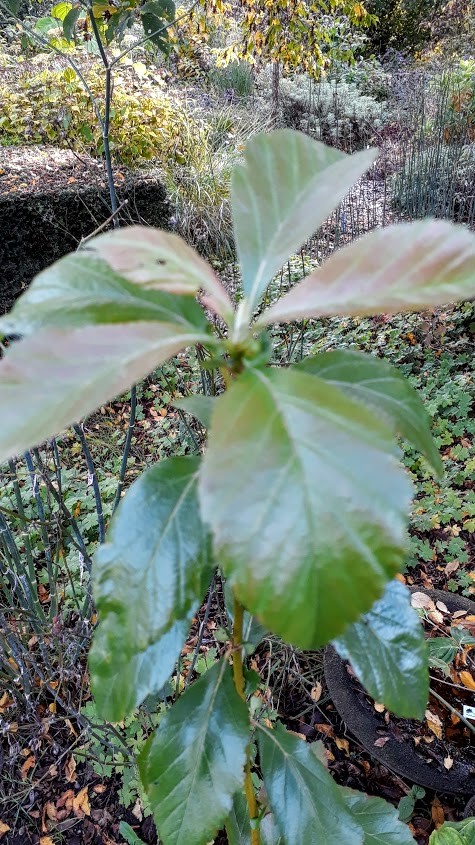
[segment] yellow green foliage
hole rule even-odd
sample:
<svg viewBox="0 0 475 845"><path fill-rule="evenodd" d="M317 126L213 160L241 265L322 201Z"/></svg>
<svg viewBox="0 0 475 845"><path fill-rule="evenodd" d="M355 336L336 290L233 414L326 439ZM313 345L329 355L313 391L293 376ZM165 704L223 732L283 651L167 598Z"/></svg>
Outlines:
<svg viewBox="0 0 475 845"><path fill-rule="evenodd" d="M0 145L52 144L100 155L103 151L101 129L90 98L81 81L71 68L61 71L45 69L32 76L26 72L18 74L14 84L0 86ZM155 158L164 164L174 162L191 164L206 154L206 135L203 125L192 117L182 105L173 100L157 85L143 79L137 80L131 69L121 70L115 75L111 112L110 133L112 154L116 162L131 165ZM87 82L102 115L104 106L104 76L97 68L86 72Z"/></svg>

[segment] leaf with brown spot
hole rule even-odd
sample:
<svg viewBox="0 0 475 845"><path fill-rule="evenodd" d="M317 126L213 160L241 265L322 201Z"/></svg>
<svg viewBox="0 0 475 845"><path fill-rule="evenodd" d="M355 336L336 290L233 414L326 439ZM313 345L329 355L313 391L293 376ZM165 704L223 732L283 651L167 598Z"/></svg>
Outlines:
<svg viewBox="0 0 475 845"><path fill-rule="evenodd" d="M322 684L319 682L317 682L310 692L310 696L314 702L318 702L320 700L322 693Z"/></svg>

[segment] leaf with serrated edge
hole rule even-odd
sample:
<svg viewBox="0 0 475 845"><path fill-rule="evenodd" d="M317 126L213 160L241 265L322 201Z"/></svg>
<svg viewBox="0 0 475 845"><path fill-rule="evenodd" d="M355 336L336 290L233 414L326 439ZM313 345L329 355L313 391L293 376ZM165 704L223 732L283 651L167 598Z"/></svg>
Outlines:
<svg viewBox="0 0 475 845"><path fill-rule="evenodd" d="M347 843L354 845L363 845L363 830L346 807L337 785L308 743L289 733L278 723L273 730L258 725L258 743L263 780L276 823L284 842L311 845L343 845Z"/></svg>
<svg viewBox="0 0 475 845"><path fill-rule="evenodd" d="M234 797L232 810L226 822L226 832L229 845L251 845L250 839L251 831L249 815L249 811L246 798L243 792L238 792ZM278 832L272 813L267 813L260 822L259 827L260 839L261 845L283 845L283 841Z"/></svg>
<svg viewBox="0 0 475 845"><path fill-rule="evenodd" d="M136 687L138 669L144 658L175 623L185 622L185 634L194 613L203 599L213 573L209 536L201 520L196 488L200 462L198 457L169 457L146 470L132 485L113 518L106 542L96 551L94 569L94 596L100 623L95 633L90 658L91 681L95 699L102 717L111 721L120 721L132 712L147 695L160 691L166 681L161 663L152 664L146 686ZM121 682L122 699L115 699L111 704L110 690L111 676Z"/></svg>
<svg viewBox="0 0 475 845"><path fill-rule="evenodd" d="M475 295L475 235L465 228L441 220L428 220L407 224L401 224L375 230L334 253L327 261L261 315L258 325L297 320L308 317L350 315L366 315L420 310L470 298Z"/></svg>
<svg viewBox="0 0 475 845"><path fill-rule="evenodd" d="M234 794L243 787L246 750L249 739L249 728L247 707L236 692L229 665L223 659L210 669L181 696L163 718L157 731L145 747L138 760L139 771L153 811L160 839L166 845L202 845L210 841L229 815Z"/></svg>
<svg viewBox="0 0 475 845"><path fill-rule="evenodd" d="M183 327L191 327L205 331L207 323L204 311L191 295L175 295L165 291L147 289L119 275L102 259L89 254L73 253L61 259L37 275L29 287L16 302L10 314L0 319L0 332L26 334L43 327L56 326L60 328L77 327L93 324L127 323L141 321L176 323Z"/></svg>
<svg viewBox="0 0 475 845"><path fill-rule="evenodd" d="M244 164L235 167L232 175L231 202L235 239L242 275L244 292L250 303L251 312L257 305L271 279L284 263L319 227L376 158L377 150L365 150L349 156L312 139L305 134L287 129L280 129L271 133L256 135L247 142L244 154Z"/></svg>
<svg viewBox="0 0 475 845"><path fill-rule="evenodd" d="M343 659L349 660L358 678L375 700L382 703L395 714L402 717L422 719L427 705L429 685L427 651L423 630L418 615L410 605L410 592L400 582L392 581L386 588L383 595L362 619L349 626L333 644Z"/></svg>
<svg viewBox="0 0 475 845"><path fill-rule="evenodd" d="M166 323L138 323L92 326L69 330L45 329L11 346L0 363L0 405L2 409L2 420L0 428L0 464L29 448L40 444L126 390L135 382L143 378L160 364L190 344L207 342L207 336L188 328Z"/></svg>
<svg viewBox="0 0 475 845"><path fill-rule="evenodd" d="M338 787L348 809L364 831L363 845L416 845L409 828L399 819L397 810L382 798L368 796L362 793L346 787Z"/></svg>
<svg viewBox="0 0 475 845"><path fill-rule="evenodd" d="M336 350L303 359L295 368L317 376L344 391L352 398L360 401L390 423L392 429L404 437L427 458L436 472L440 475L443 469L440 455L431 434L430 418L417 392L399 370L388 362L371 355L353 350Z"/></svg>
<svg viewBox="0 0 475 845"><path fill-rule="evenodd" d="M87 250L98 255L108 263L116 272L130 281L147 289L158 289L177 294L194 294L201 288L206 291L208 303L212 309L226 320L232 315L233 305L226 291L209 264L190 246L178 235L153 228L142 226L131 226L100 235L88 243Z"/></svg>
<svg viewBox="0 0 475 845"><path fill-rule="evenodd" d="M200 478L200 497L203 515L213 530L215 554L242 604L269 629L302 648L316 648L341 633L344 627L369 609L382 592L385 584L403 565L411 488L405 473L395 459L399 452L389 429L361 405L318 378L291 370L269 369L264 372L247 370L217 401Z"/></svg>

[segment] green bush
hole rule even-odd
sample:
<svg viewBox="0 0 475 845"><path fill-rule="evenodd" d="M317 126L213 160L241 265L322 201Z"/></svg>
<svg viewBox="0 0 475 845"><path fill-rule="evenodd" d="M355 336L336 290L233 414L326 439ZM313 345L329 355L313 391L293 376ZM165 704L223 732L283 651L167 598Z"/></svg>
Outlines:
<svg viewBox="0 0 475 845"><path fill-rule="evenodd" d="M393 208L404 216L411 218L420 218L428 215L471 223L475 216L475 144L466 145L458 148L448 144L436 144L417 154L412 155L407 158L401 171L393 177L391 183Z"/></svg>
<svg viewBox="0 0 475 845"><path fill-rule="evenodd" d="M101 131L89 96L75 72L69 68L63 71L47 68L32 76L26 70L18 75L14 84L0 86L2 109L0 117L0 143L4 145L19 145L52 144L101 155L103 151ZM204 127L158 87L132 73L125 74L122 67L115 76L110 129L111 147L116 163L132 165L154 158L165 164L175 161L186 163L199 157L206 157ZM87 82L98 103L99 111L103 109L104 76L95 68L86 74Z"/></svg>

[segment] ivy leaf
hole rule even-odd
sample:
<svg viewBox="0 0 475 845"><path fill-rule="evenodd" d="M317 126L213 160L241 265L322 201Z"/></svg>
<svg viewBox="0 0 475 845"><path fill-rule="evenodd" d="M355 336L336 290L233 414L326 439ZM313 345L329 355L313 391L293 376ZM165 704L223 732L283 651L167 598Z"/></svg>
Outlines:
<svg viewBox="0 0 475 845"><path fill-rule="evenodd" d="M94 595L100 623L95 633L90 658L91 681L97 705L103 718L112 721L120 721L136 709L146 696L160 690L167 680L161 660L151 664L149 656L163 635L174 627L171 637L173 657L177 657L175 643L184 626L186 635L192 618L203 598L212 576L213 570L208 533L202 524L197 495L197 483L200 460L196 457L173 457L158 463L144 472L130 488L113 518L106 543L99 548L95 556L94 575ZM142 668L145 662L149 666L149 677L145 680ZM111 697L111 685L115 685L120 695ZM137 686L138 673L143 683Z"/></svg>
<svg viewBox="0 0 475 845"><path fill-rule="evenodd" d="M207 336L188 327L164 322L137 322L126 324L88 326L72 330L44 329L9 347L0 362L0 405L2 409L2 423L0 429L0 464L32 447L40 444L125 391L170 357L191 344L207 342Z"/></svg>
<svg viewBox="0 0 475 845"><path fill-rule="evenodd" d="M312 139L305 134L287 129L281 129L270 133L256 135L247 142L244 154L244 164L235 167L232 174L231 201L235 239L242 275L244 292L249 300L251 313L257 305L271 279L284 263L325 220L353 185L364 173L376 158L376 150L366 150L349 156Z"/></svg>
<svg viewBox="0 0 475 845"><path fill-rule="evenodd" d="M375 700L384 704L390 710L400 717L422 719L427 705L429 686L427 647L418 615L411 606L409 591L399 582L393 581L388 584L382 597L362 619L348 627L333 644L343 659L349 660L358 678Z"/></svg>
<svg viewBox="0 0 475 845"><path fill-rule="evenodd" d="M439 220L427 220L376 229L334 253L324 264L263 313L257 324L262 325L311 317L349 315L366 315L421 310L473 297L475 293L475 236L466 227Z"/></svg>
<svg viewBox="0 0 475 845"><path fill-rule="evenodd" d="M399 370L388 362L371 355L352 350L336 350L305 359L298 364L296 368L310 374L316 375L344 391L352 398L360 401L386 420L394 431L404 437L425 456L436 472L441 476L443 469L441 458L431 434L431 420L417 392Z"/></svg>
<svg viewBox="0 0 475 845"><path fill-rule="evenodd" d="M91 253L103 259L117 274L147 290L155 289L177 294L196 294L201 287L207 292L206 303L224 319L228 321L233 311L233 305L226 291L208 263L178 235L143 226L131 226L103 234L90 241L87 248Z"/></svg>
<svg viewBox="0 0 475 845"><path fill-rule="evenodd" d="M64 36L67 41L73 41L74 35L75 27L80 17L84 15L84 10L80 4L79 4L69 9L63 20L63 32Z"/></svg>
<svg viewBox="0 0 475 845"><path fill-rule="evenodd" d="M45 326L84 326L92 324L129 323L137 321L157 321L177 324L204 332L207 328L207 321L202 309L191 295L175 295L165 291L149 289L118 274L103 260L94 256L76 252L65 257L37 275L29 287L16 302L11 312L0 320L0 330L7 334L26 334Z"/></svg>
<svg viewBox="0 0 475 845"><path fill-rule="evenodd" d="M175 3L171 0L149 0L140 7L141 19L145 35L166 55L170 49L170 44L166 27L174 22L175 14Z"/></svg>
<svg viewBox="0 0 475 845"><path fill-rule="evenodd" d="M173 406L183 410L198 419L201 424L207 429L210 427L212 415L215 407L216 400L216 396L197 394L188 396L173 401Z"/></svg>
<svg viewBox="0 0 475 845"><path fill-rule="evenodd" d="M398 451L390 430L361 405L322 380L294 370L269 369L265 371L246 371L217 401L200 478L200 496L204 518L213 530L216 557L241 603L269 629L301 648L316 648L339 634L349 622L356 620L381 594L385 584L404 562L406 516L412 492L405 473L395 460Z"/></svg>
<svg viewBox="0 0 475 845"><path fill-rule="evenodd" d="M166 845L202 845L212 839L231 812L233 795L243 787L246 750L249 739L248 710L235 689L229 665L223 659L212 667L181 696L163 718L157 731L145 747L138 760L139 772L153 811L160 839Z"/></svg>
<svg viewBox="0 0 475 845"><path fill-rule="evenodd" d="M382 798L368 796L362 793L346 787L339 787L341 793L348 809L352 813L353 817L363 829L364 835L363 845L415 845L415 841L407 825L400 821L397 810Z"/></svg>
<svg viewBox="0 0 475 845"><path fill-rule="evenodd" d="M280 834L285 842L311 845L341 845L345 844L363 845L363 830L348 809L337 785L309 744L290 734L278 723L272 731L259 724L258 743L263 780Z"/></svg>

